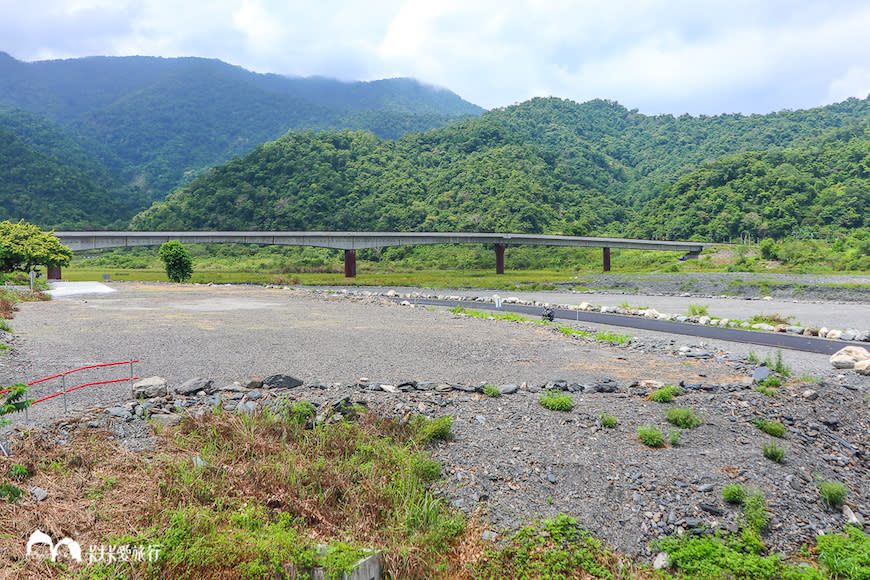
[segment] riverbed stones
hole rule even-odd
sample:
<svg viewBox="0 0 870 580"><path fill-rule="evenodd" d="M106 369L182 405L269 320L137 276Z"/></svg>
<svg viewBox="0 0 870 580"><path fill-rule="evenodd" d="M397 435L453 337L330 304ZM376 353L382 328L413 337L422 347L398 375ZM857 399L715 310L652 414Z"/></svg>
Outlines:
<svg viewBox="0 0 870 580"><path fill-rule="evenodd" d="M870 360L870 352L866 348L853 346L847 346L837 352L830 357L830 363L834 368L843 369L853 369L856 363L861 361Z"/></svg>
<svg viewBox="0 0 870 580"><path fill-rule="evenodd" d="M166 396L168 392L167 387L167 382L163 377L153 376L141 380L133 384L133 394L134 398L150 398Z"/></svg>

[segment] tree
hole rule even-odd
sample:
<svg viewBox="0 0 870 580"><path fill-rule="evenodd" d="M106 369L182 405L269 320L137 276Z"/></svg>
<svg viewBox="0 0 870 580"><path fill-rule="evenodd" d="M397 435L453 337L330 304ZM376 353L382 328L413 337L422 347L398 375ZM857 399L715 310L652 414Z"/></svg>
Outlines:
<svg viewBox="0 0 870 580"><path fill-rule="evenodd" d="M28 272L36 266L54 267L68 265L72 256L71 250L65 246L50 232L44 232L35 225L21 221L14 223L7 221L0 222L0 271L6 272L19 271Z"/></svg>
<svg viewBox="0 0 870 580"><path fill-rule="evenodd" d="M164 263L166 272L170 281L178 283L184 282L190 278L193 272L192 261L188 252L178 240L172 240L165 243L160 247L158 256Z"/></svg>

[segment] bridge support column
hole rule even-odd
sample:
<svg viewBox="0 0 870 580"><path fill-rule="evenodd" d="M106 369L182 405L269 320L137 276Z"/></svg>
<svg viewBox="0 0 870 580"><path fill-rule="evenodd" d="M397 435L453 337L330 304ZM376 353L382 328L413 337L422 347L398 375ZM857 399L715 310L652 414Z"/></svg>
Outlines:
<svg viewBox="0 0 870 580"><path fill-rule="evenodd" d="M603 247L603 271L608 273L611 269L611 264L610 247Z"/></svg>
<svg viewBox="0 0 870 580"><path fill-rule="evenodd" d="M504 260L505 244L495 244L496 260L496 274L504 274Z"/></svg>
<svg viewBox="0 0 870 580"><path fill-rule="evenodd" d="M345 250L344 264L345 266L345 277L349 278L356 277L356 250Z"/></svg>
<svg viewBox="0 0 870 580"><path fill-rule="evenodd" d="M62 279L62 272L60 266L56 266L52 267L47 267L47 279L51 281L58 281Z"/></svg>

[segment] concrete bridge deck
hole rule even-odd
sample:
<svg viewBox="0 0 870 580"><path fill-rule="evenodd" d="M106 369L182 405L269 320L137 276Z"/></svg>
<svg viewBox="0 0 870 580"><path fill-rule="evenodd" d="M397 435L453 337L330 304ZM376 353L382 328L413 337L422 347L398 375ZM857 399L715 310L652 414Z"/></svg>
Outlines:
<svg viewBox="0 0 870 580"><path fill-rule="evenodd" d="M340 232L318 231L55 231L54 235L65 245L74 251L92 250L105 248L160 245L173 239L183 243L233 243L277 245L311 246L345 250L345 273L348 278L356 275L356 250L394 246L441 244L493 244L496 252L496 270L498 274L504 274L504 250L507 245L533 245L587 247L603 247L603 270L610 271L610 248L675 251L697 256L707 244L692 242L529 234L457 232Z"/></svg>

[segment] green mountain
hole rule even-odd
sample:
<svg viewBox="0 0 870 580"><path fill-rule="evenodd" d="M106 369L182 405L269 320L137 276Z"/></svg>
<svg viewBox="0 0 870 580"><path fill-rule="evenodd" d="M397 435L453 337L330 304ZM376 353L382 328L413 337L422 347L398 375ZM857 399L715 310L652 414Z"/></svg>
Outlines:
<svg viewBox="0 0 870 580"><path fill-rule="evenodd" d="M390 79L378 81L349 83L319 78L307 79L258 74L215 60L194 58L104 57L25 63L0 52L0 109L20 109L46 118L73 144L64 148L90 158L73 166L79 171L83 163L115 184L91 175L107 194L115 196L117 183L134 187L150 201L162 198L179 184L184 184L208 168L252 151L258 144L278 138L290 129L360 129L387 139L395 139L408 131L423 131L482 113L482 109L465 101L450 91L427 86L411 79ZM7 128L24 140L29 129L19 126ZM31 215L7 216L2 217L37 219ZM62 155L56 161L66 163Z"/></svg>
<svg viewBox="0 0 870 580"><path fill-rule="evenodd" d="M870 100L855 100L807 111L786 111L769 115L700 117L645 116L613 102L597 100L581 104L552 98L533 100L448 126L387 141L368 134L349 132L293 132L207 173L135 218L133 226L143 229L270 229L455 230L545 232L721 239L740 235L748 223L754 235L786 235L794 227L853 227L867 224L848 215L852 210L861 212L867 201L866 177L860 177ZM738 177L721 168L751 163L761 155L771 167L763 197L731 184L741 202L727 211L739 213L736 221L715 221L713 209L704 214L697 211L715 197L714 190ZM825 204L825 211L815 212L773 171L784 164L779 158L791 160L799 174L813 166L820 180L811 187L844 188L851 201L837 204L824 195L814 197L812 203ZM788 220L772 222L765 212L789 214ZM711 173L720 177L704 181L700 176Z"/></svg>

